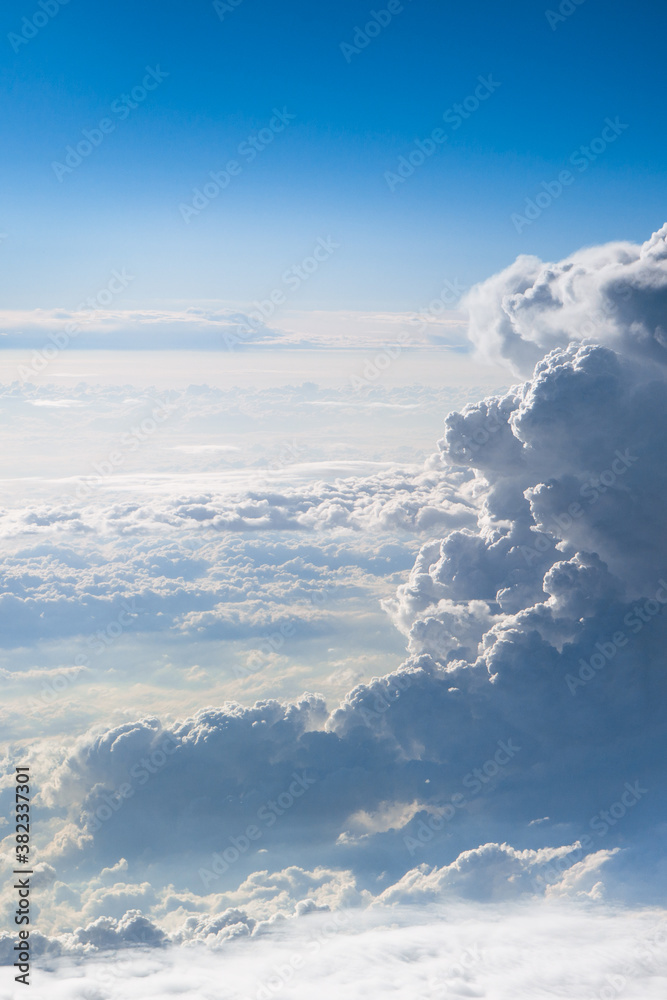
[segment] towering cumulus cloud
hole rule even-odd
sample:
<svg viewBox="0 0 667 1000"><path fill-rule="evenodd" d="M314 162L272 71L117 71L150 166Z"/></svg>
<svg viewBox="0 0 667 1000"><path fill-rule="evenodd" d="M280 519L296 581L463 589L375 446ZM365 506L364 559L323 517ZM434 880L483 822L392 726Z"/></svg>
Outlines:
<svg viewBox="0 0 667 1000"><path fill-rule="evenodd" d="M430 461L477 510L476 525L456 528L423 549L389 611L408 638L410 657L397 673L356 687L331 714L317 697L286 707L275 702L208 710L165 733L155 719L136 722L87 742L56 772L48 792L53 808L68 804L71 822L63 849L82 843L102 863L194 857L243 840L239 865L219 874L223 885L252 870L259 846L287 865L304 859L336 866L356 865L367 877L379 866L398 878L417 862L451 863L460 852L490 841L507 841L520 848L581 842L583 853L618 846L627 865L636 842L664 820L661 744L665 734L664 642L667 636L667 541L663 516L667 474L667 394L659 307L667 274L666 227L641 248L618 244L584 251L555 266L523 261L474 290L469 299L473 337L514 365L537 360L533 376L501 397L490 398L448 416L439 455ZM100 810L138 762L168 737L171 753L146 786L100 824ZM585 316L598 325L600 344L579 342ZM257 847L245 844L248 825L258 826ZM199 774L204 793L192 789L192 774ZM185 879L196 889L198 863Z"/></svg>
<svg viewBox="0 0 667 1000"><path fill-rule="evenodd" d="M667 244L667 225L663 227L641 246L623 242L583 249L557 264L545 264L536 257L522 255L507 269L471 290L465 302L469 315L469 337L482 354L508 363L516 373L529 376L533 367L550 350L570 344L592 342L607 346L623 355L663 363L667 362Z"/></svg>
<svg viewBox="0 0 667 1000"><path fill-rule="evenodd" d="M123 871L116 919L122 922L148 872L153 887L143 900L159 927L165 913L190 913L179 942L231 926L255 934L257 920L288 904L327 909L347 903L378 908L461 897L482 901L532 895L656 902L666 882L658 848L667 822L663 752L666 733L667 535L664 512L667 483L667 226L641 247L621 243L582 251L553 266L526 257L469 293L472 338L480 349L530 377L509 391L448 415L439 452L428 462L475 516L422 548L409 577L387 609L408 643L409 657L398 671L355 687L333 711L315 694L289 705L274 701L207 709L175 726L146 718L84 739L54 773L43 797L56 831L51 861L61 871ZM217 912L246 906L241 916L206 924ZM92 921L106 913L88 900L83 908ZM92 882L101 908L102 882Z"/></svg>

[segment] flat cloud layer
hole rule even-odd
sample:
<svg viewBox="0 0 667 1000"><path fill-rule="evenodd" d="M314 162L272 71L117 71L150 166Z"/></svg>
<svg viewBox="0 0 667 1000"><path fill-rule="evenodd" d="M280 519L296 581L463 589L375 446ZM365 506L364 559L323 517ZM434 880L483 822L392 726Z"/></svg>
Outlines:
<svg viewBox="0 0 667 1000"><path fill-rule="evenodd" d="M170 698L181 714L234 697L247 703L265 694L296 698L306 686L343 694L355 679L385 671L402 660L404 644L379 607L412 564L418 544L440 526L474 522L473 506L437 474L422 470L447 406L479 395L475 389L372 386L365 394L348 388L320 389L315 385L222 389L197 385L178 390L78 383L62 387L15 383L2 391L1 406L16 445L6 456L7 489L0 518L4 557L0 560L0 664L9 692L1 710L6 725L27 732L20 719L28 707L28 731L34 730L35 700L42 729L82 732L91 721L125 718L124 684L134 679L134 711L163 712ZM114 688L115 717L109 701L109 684ZM83 683L92 695L80 698Z"/></svg>
<svg viewBox="0 0 667 1000"><path fill-rule="evenodd" d="M364 913L315 914L266 929L259 938L230 940L216 956L199 947L125 951L112 961L100 960L73 964L66 960L50 963L50 971L37 971L33 991L37 1000L128 1000L172 997L268 1000L273 997L311 998L314 992L323 997L383 998L390 995L398 1000L438 1000L443 997L485 997L489 1000L531 1000L544 996L608 1000L621 996L634 1000L662 1000L667 980L665 945L667 930L663 915L534 903L500 909L469 906L432 909L417 906ZM18 998L19 989L0 993L3 1000Z"/></svg>
<svg viewBox="0 0 667 1000"><path fill-rule="evenodd" d="M378 348L387 344L419 346L444 346L459 351L468 351L462 314L445 306L443 298L437 298L421 313L306 312L277 310L269 301L236 310L225 304L200 308L126 309L110 304L111 296L103 289L100 297L89 298L75 309L0 310L0 334L4 348L30 351L31 355L23 367L32 374L37 374L55 351L72 347L88 350L183 350L224 351L263 348Z"/></svg>

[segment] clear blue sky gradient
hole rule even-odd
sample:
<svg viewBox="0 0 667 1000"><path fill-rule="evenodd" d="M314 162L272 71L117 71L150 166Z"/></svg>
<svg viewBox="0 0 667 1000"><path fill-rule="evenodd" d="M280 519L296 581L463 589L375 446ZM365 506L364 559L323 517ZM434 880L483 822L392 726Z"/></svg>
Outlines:
<svg viewBox="0 0 667 1000"><path fill-rule="evenodd" d="M125 303L152 306L177 302L250 301L275 285L284 269L305 257L319 237L334 236L342 248L299 293L300 308L413 310L432 298L445 278L468 284L490 275L524 251L554 260L581 246L619 238L642 240L665 220L664 44L667 16L664 5L586 0L552 28L543 0L455 3L408 0L362 51L344 54L340 47L388 3L243 0L220 18L211 1L89 2L70 0L25 45L7 38L41 10L37 0L3 4L0 35L3 57L2 257L3 308L70 307L107 282L111 269L126 266L136 277ZM178 208L237 152L240 143L270 122L274 108L285 108L296 117L231 183L186 225ZM607 116L629 126L532 224L517 232L510 218L565 167L572 152L601 134ZM59 181L51 165L107 116L115 127L82 163ZM438 126L448 138L393 192L384 176ZM501 86L455 130L442 113L475 92L479 77L491 75ZM158 66L170 76L122 119L111 105L141 84L148 66Z"/></svg>

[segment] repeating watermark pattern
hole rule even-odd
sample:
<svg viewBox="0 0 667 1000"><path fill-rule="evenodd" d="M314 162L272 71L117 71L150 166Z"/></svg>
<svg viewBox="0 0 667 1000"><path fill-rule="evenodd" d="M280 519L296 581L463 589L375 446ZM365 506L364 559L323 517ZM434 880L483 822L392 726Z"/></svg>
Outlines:
<svg viewBox="0 0 667 1000"><path fill-rule="evenodd" d="M518 234L538 219L563 193L576 179L576 175L569 169L560 170L557 178L542 182L540 191L532 198L526 198L523 213L512 213L510 220ZM584 173L618 138L629 126L617 116L613 119L606 118L600 135L594 138L586 145L581 145L570 154L567 162L580 173Z"/></svg>
<svg viewBox="0 0 667 1000"><path fill-rule="evenodd" d="M394 705L401 696L411 685L410 675L406 673L400 673L392 676L379 692L375 694L371 708L360 706L359 713L366 726L371 727L386 714L389 709Z"/></svg>
<svg viewBox="0 0 667 1000"><path fill-rule="evenodd" d="M457 957L453 965L447 965L447 971L449 980L456 978L463 980L467 978L470 970L485 963L485 955L478 944L474 944L472 947L464 949ZM443 996L450 992L450 984L434 977L428 984L431 989L439 991L438 996ZM462 995L456 988L453 992L457 995Z"/></svg>
<svg viewBox="0 0 667 1000"><path fill-rule="evenodd" d="M74 684L80 675L90 669L90 657L84 653L75 655L73 666L63 668L57 671L43 683L38 697L30 699L26 707L28 714L40 716L45 707L51 704ZM122 599L120 612L102 628L98 629L85 640L86 646L96 657L106 650L122 636L128 629L134 625L144 609L137 606L135 598Z"/></svg>
<svg viewBox="0 0 667 1000"><path fill-rule="evenodd" d="M568 20L572 15L586 0L562 0L557 10L547 9L544 13L551 30L555 31L558 25Z"/></svg>
<svg viewBox="0 0 667 1000"><path fill-rule="evenodd" d="M599 849L598 841L609 833L637 804L648 793L648 789L642 787L639 780L632 783L626 780L617 800L605 809L601 809L588 821L587 830L592 831L582 834L573 846L573 850L565 852L558 857L552 858L539 869L531 878L532 890L540 895L544 892L546 886L558 883L566 872L579 863L591 852Z"/></svg>
<svg viewBox="0 0 667 1000"><path fill-rule="evenodd" d="M209 179L200 187L194 188L191 202L179 204L179 211L185 224L189 224L192 218L197 216L230 185L233 178L238 176L243 172L244 166L253 162L259 153L265 149L274 141L275 137L286 129L296 116L283 107L281 111L274 107L273 115L267 126L254 133L249 134L237 147L237 156L241 159L229 159L222 170L208 172Z"/></svg>
<svg viewBox="0 0 667 1000"><path fill-rule="evenodd" d="M273 317L277 309L288 301L288 294L285 289L292 293L296 292L341 245L330 236L318 238L312 252L299 262L288 267L281 276L280 284L275 286L266 298L254 301L250 312L239 322L234 331L225 330L222 335L225 346L231 350L247 341L265 326L266 322Z"/></svg>
<svg viewBox="0 0 667 1000"><path fill-rule="evenodd" d="M102 826L106 822L122 808L123 804L135 795L137 788L141 788L150 780L151 776L155 774L165 766L171 756L177 751L179 744L173 737L168 737L162 741L158 747L142 758L128 770L128 778L133 779L125 782L111 792L105 792L100 795L102 802L93 810L92 821L88 827L88 832L93 833L98 831Z"/></svg>
<svg viewBox="0 0 667 1000"><path fill-rule="evenodd" d="M272 827L316 782L315 778L308 777L305 771L300 774L296 771L292 775L292 780L288 788L277 796L275 800L269 800L258 809L256 815L261 826L255 823L247 825L241 834L228 837L228 846L213 854L210 863L210 868L200 868L198 873L205 889L229 870L230 866L234 864L251 849L251 846L262 838L264 831Z"/></svg>
<svg viewBox="0 0 667 1000"><path fill-rule="evenodd" d="M17 371L20 381L30 380L32 376L43 373L47 367L61 352L69 347L73 339L79 335L87 322L91 321L97 313L109 306L115 296L123 292L134 279L133 275L127 274L125 268L113 269L111 278L103 288L76 306L75 311L81 318L66 324L62 330L48 334L49 343L43 345L42 349L33 349L31 353L32 361L29 367L25 365L19 365Z"/></svg>
<svg viewBox="0 0 667 1000"><path fill-rule="evenodd" d="M354 55L358 55L369 46L372 40L380 35L383 30L388 27L396 16L404 11L404 3L400 0L389 0L386 6L378 11L372 9L369 13L369 20L362 26L355 26L351 42L341 42L339 48L346 62L350 64Z"/></svg>
<svg viewBox="0 0 667 1000"><path fill-rule="evenodd" d="M284 622L271 634L262 638L256 652L261 655L249 658L244 665L235 664L233 671L235 679L242 679L260 672L265 668L268 657L282 648L286 641L297 634L295 623L291 622Z"/></svg>
<svg viewBox="0 0 667 1000"><path fill-rule="evenodd" d="M451 445L448 450L455 458L469 460L479 453L482 449L505 425L498 417L496 412L487 413L481 425L477 425L468 439L464 442L458 441Z"/></svg>
<svg viewBox="0 0 667 1000"><path fill-rule="evenodd" d="M383 375L402 354L403 350L415 345L413 333L405 330L398 335L396 342L388 345L373 357L365 359L361 375L355 373L350 375L350 385L356 392L370 387ZM422 334L427 331L430 320L439 320L460 298L468 290L456 278L453 282L445 280L438 296L431 300L427 306L421 309L407 320L411 327L416 327L416 334Z"/></svg>
<svg viewBox="0 0 667 1000"><path fill-rule="evenodd" d="M630 467L640 460L638 456L632 455L629 447L622 452L616 448L614 459L609 467L598 474L590 477L580 487L579 494L581 498L586 500L588 507L594 506L610 489L615 487L619 479L625 475ZM576 500L568 505L567 511L550 515L560 534L569 530L575 521L585 516L586 508ZM533 546L521 546L520 550L527 564L531 565L542 554L551 549L554 543L552 538L542 532L533 532L535 539Z"/></svg>
<svg viewBox="0 0 667 1000"><path fill-rule="evenodd" d="M306 965L309 957L314 957L320 950L323 944L332 936L342 931L349 923L350 918L347 911L339 910L332 914L330 919L323 925L318 928L318 933L310 935L306 943L307 947L304 951L294 952L283 962L273 967L271 974L264 979L259 986L256 993L256 1000L269 1000L287 986L291 984L296 974L300 972Z"/></svg>
<svg viewBox="0 0 667 1000"><path fill-rule="evenodd" d="M636 780L632 783L626 780L617 800L605 809L601 809L588 821L587 828L590 832L585 832L579 837L573 850L551 859L540 867L532 879L532 889L539 893L544 891L545 885L559 882L565 872L584 859L586 855L599 847L593 835L599 839L604 838L637 804L650 790L641 786L640 780Z"/></svg>
<svg viewBox="0 0 667 1000"><path fill-rule="evenodd" d="M155 404L150 415L139 421L123 434L118 445L107 454L106 458L93 464L95 475L83 477L77 487L75 495L77 500L83 500L87 498L94 492L95 488L117 472L125 462L128 455L136 451L151 438L163 423L179 408L166 400L155 399L151 401Z"/></svg>
<svg viewBox="0 0 667 1000"><path fill-rule="evenodd" d="M446 824L454 818L458 810L463 808L467 801L480 793L485 786L495 779L521 749L521 747L514 745L511 738L505 741L497 740L498 749L494 756L485 761L480 768L475 768L463 777L461 784L466 792L455 792L443 807L439 807L437 813L430 815L426 821L419 819L415 829L416 836L404 835L403 840L411 856L414 856L415 852L433 839L435 835L443 830Z"/></svg>
<svg viewBox="0 0 667 1000"><path fill-rule="evenodd" d="M236 679L241 679L258 673L264 669L275 653L279 652L288 640L297 636L300 622L297 618L295 621L284 622L272 633L263 637L244 665L238 664L234 665L234 675ZM312 593L308 601L313 609L321 607L329 597L329 591L325 589Z"/></svg>
<svg viewBox="0 0 667 1000"><path fill-rule="evenodd" d="M71 685L75 683L79 676L87 670L87 657L86 662L76 666L64 667L56 670L48 679L43 682L41 689L37 698L32 698L27 702L26 709L27 715L38 716L43 712L45 707L52 703L66 691Z"/></svg>
<svg viewBox="0 0 667 1000"><path fill-rule="evenodd" d="M629 637L624 631L619 630L606 640L595 643L595 651L588 660L579 658L580 667L576 677L570 673L565 675L565 681L572 695L576 695L578 688L587 685L597 676L616 655L619 650L627 645ZM648 599L642 604L637 604L625 615L623 622L633 635L639 634L649 622L662 612L667 602L667 582L661 578L654 599Z"/></svg>
<svg viewBox="0 0 667 1000"><path fill-rule="evenodd" d="M398 336L396 341L377 353L371 358L365 359L361 375L351 374L350 379L351 387L357 392L369 387L388 370L391 366L401 355L404 349L414 344L414 339L410 333L402 331Z"/></svg>
<svg viewBox="0 0 667 1000"><path fill-rule="evenodd" d="M231 13L241 5L245 0L213 0L212 6L220 21L224 21L226 15Z"/></svg>
<svg viewBox="0 0 667 1000"><path fill-rule="evenodd" d="M10 32L7 37L10 45L15 53L19 52L22 46L26 45L37 36L42 29L47 26L50 22L59 12L62 6L69 4L70 0L38 0L38 8L31 17L23 16L21 23L20 33Z"/></svg>
<svg viewBox="0 0 667 1000"><path fill-rule="evenodd" d="M126 120L147 98L170 74L160 69L159 65L153 68L148 65L141 83L133 87L129 94L123 93L110 104L110 114L100 119L96 127L82 130L80 139L75 146L70 144L66 147L63 161L53 161L51 167L60 183L86 160L95 150L101 146L107 136L115 131L118 122Z"/></svg>
<svg viewBox="0 0 667 1000"><path fill-rule="evenodd" d="M400 156L395 171L385 171L384 178L391 192L395 192L396 188L414 174L416 169L422 166L428 157L432 156L438 148L448 141L449 137L446 131L440 127L435 127L425 139L416 139L412 150L405 155ZM443 113L442 118L451 128L452 132L457 130L501 85L490 73L487 77L479 76L477 87L460 103L454 104Z"/></svg>
<svg viewBox="0 0 667 1000"><path fill-rule="evenodd" d="M625 782L623 790L618 800L610 805L607 809L599 811L589 822L589 827L599 837L603 837L637 804L644 795L648 794L648 789L641 787L639 779L632 784Z"/></svg>
<svg viewBox="0 0 667 1000"><path fill-rule="evenodd" d="M452 281L448 279L443 282L440 294L430 301L426 307L422 307L418 312L409 319L410 324L417 327L417 332L421 334L426 332L431 321L438 321L458 303L470 286L461 284L457 278Z"/></svg>
<svg viewBox="0 0 667 1000"><path fill-rule="evenodd" d="M99 655L107 649L131 626L135 623L138 617L145 610L138 607L134 598L122 600L122 609L117 616L102 629L99 629L88 638L87 645L94 655Z"/></svg>
<svg viewBox="0 0 667 1000"><path fill-rule="evenodd" d="M118 986L121 978L112 964L119 957L116 951L105 952L103 966L99 960L94 959L87 961L85 980L81 987L81 997L85 1000L100 1000L101 997L111 995L111 990Z"/></svg>
<svg viewBox="0 0 667 1000"><path fill-rule="evenodd" d="M652 967L655 961L663 959L667 942L667 922L663 920L651 930L649 934L634 943L633 955L631 961L621 965L621 971L605 974L606 984L595 996L600 1000L614 1000L627 990L631 980L640 976L644 977L653 971Z"/></svg>
<svg viewBox="0 0 667 1000"><path fill-rule="evenodd" d="M306 449L293 438L291 442L287 442L281 446L277 455L268 462L268 469L271 471L278 471L291 465L297 460L305 454Z"/></svg>

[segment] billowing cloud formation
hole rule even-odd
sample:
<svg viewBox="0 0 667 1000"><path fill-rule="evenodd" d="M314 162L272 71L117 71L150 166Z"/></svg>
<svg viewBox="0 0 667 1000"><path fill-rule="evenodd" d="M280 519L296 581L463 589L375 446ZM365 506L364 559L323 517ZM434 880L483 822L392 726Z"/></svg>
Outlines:
<svg viewBox="0 0 667 1000"><path fill-rule="evenodd" d="M598 344L532 339L527 348L538 364L524 384L448 415L444 438L418 486L375 479L347 486L262 496L262 511L278 511L306 535L308 520L340 516L345 527L386 523L435 528L444 536L423 546L410 576L387 607L409 644L409 657L399 670L356 686L332 709L319 694L205 708L184 719L142 717L85 734L56 761L39 800L40 819L54 835L43 856L71 881L124 865L122 880L79 898L92 926L114 906L105 934L147 910L159 931L164 886L174 884L174 909L182 909L194 938L255 934L257 917L234 892L271 893L264 872L327 869L366 902L426 904L451 894L487 901L529 892L596 900L604 894L647 902L661 898L667 877L659 852L667 822L662 754L666 730L667 548L663 511L667 472L667 368L655 362L660 349L657 320L638 318L640 295L631 293L637 312ZM208 533L219 516L230 531L224 498L208 496L179 507L161 497L135 520L178 527L196 521ZM588 270L572 287L595 311L603 264L610 250L585 251ZM182 623L189 631L214 629L225 608L198 607ZM552 298L533 296L531 329L546 330L553 318ZM637 252L658 284L661 235ZM309 891L289 898L300 904L323 889L311 882ZM523 366L525 343L505 338ZM210 910L205 900L224 894L226 907ZM135 518L130 505L119 510L119 518ZM556 877L539 871L559 863ZM420 522L420 509L434 509Z"/></svg>
<svg viewBox="0 0 667 1000"><path fill-rule="evenodd" d="M508 268L472 289L461 303L469 315L469 336L481 354L498 362L505 362L517 373L528 376L534 366L548 351L574 342L603 344L625 355L667 364L667 228L666 224L641 246L620 242L580 250L558 263L544 263L534 256L521 256Z"/></svg>
<svg viewBox="0 0 667 1000"><path fill-rule="evenodd" d="M153 499L150 504L138 502L116 503L86 503L93 490L84 483L76 487L81 501L46 506L40 504L6 513L0 517L0 535L50 535L54 527L60 535L114 530L128 534L139 534L172 528L184 530L211 529L220 532L294 531L348 527L358 529L369 527L387 531L419 531L448 523L465 523L470 520L468 505L455 496L451 485L436 482L432 476L404 474L397 470L374 477L356 478L354 462L339 467L345 478L328 483L321 480L298 489L257 489L240 496L228 496L210 491ZM312 476L318 469L305 467L305 476Z"/></svg>
<svg viewBox="0 0 667 1000"><path fill-rule="evenodd" d="M390 610L407 637L411 656L398 672L355 687L332 712L315 694L288 705L274 700L205 710L176 725L145 718L85 738L54 773L43 798L49 809L67 809L68 823L54 840L58 852L74 860L83 845L92 864L114 865L125 856L137 880L146 864L159 867L179 857L183 886L210 890L214 854L228 851L214 876L227 888L252 872L260 849L277 865L303 863L356 868L370 878L389 872L394 881L424 858L445 865L486 841L508 842L520 850L581 840L584 852L625 848L611 868L618 876L640 835L651 839L665 820L663 767L655 749L665 738L664 644L667 636L667 538L661 526L667 471L667 388L662 367L644 361L639 350L621 353L622 337L616 347L574 344L549 352L525 384L449 415L439 455L429 463L428 477L447 484L449 509L465 511L465 524L450 524L441 542L425 544ZM208 515L208 502L159 516L165 524ZM434 496L412 492L411 519ZM208 613L185 622L190 629L214 627ZM307 503L295 516L311 517L320 506ZM344 510L341 485L335 502ZM633 326L626 338L642 338Z"/></svg>
<svg viewBox="0 0 667 1000"><path fill-rule="evenodd" d="M665 685L662 667L667 601L667 541L660 527L667 463L667 394L665 382L605 347L573 347L550 354L529 382L502 398L490 399L449 417L441 455L446 462L474 469L475 480L460 487L477 500L477 526L452 529L439 544L425 546L393 609L398 623L408 632L413 656L398 674L355 688L328 720L320 704L316 726L310 708L269 704L202 715L172 733L179 744L172 763L150 786L151 808L164 818L142 850L176 852L194 835L194 822L185 818L190 802L189 773L207 775L206 814L218 816L226 838L245 827L261 804L286 791L294 771L308 775L315 785L286 824L277 824L265 838L295 841L295 825L335 861L349 842L351 817L417 801L408 830L377 833L394 850L430 816L452 811L469 835L508 837L540 816L589 832L597 814L621 802L626 833L662 813L659 803L663 778L655 749L665 733ZM153 723L142 723L127 735L114 729L66 767L85 770L84 786L112 792L138 752L133 743L153 740ZM135 823L111 819L99 838L127 853L122 830L141 828L141 810L132 799L123 808ZM473 793L487 784L473 774L484 767L508 779L487 787L483 812ZM460 829L452 847L475 847ZM457 792L466 800L450 805Z"/></svg>
<svg viewBox="0 0 667 1000"><path fill-rule="evenodd" d="M42 902L60 905L61 915L84 920L75 930L49 935L39 932L33 934L33 957L70 955L84 957L114 950L201 944L216 952L236 937L263 938L275 925L316 913L337 913L334 923L339 928L347 921L358 920L360 911L370 910L385 920L402 907L413 906L417 912L435 904L468 902L511 903L516 901L559 900L589 904L602 896L601 870L615 853L601 849L580 862L581 846L518 851L505 844L488 844L464 853L451 864L438 868L423 864L407 872L400 880L377 895L359 887L353 872L318 868L311 872L295 866L277 872L257 871L230 893L212 893L204 898L169 887L156 891L147 883L137 884L114 881L127 875L128 864L124 859L92 880L83 891L74 892L56 879L54 870L41 864L36 873ZM0 964L11 965L14 959L12 933L2 932L0 936ZM151 910L150 918L141 910Z"/></svg>

